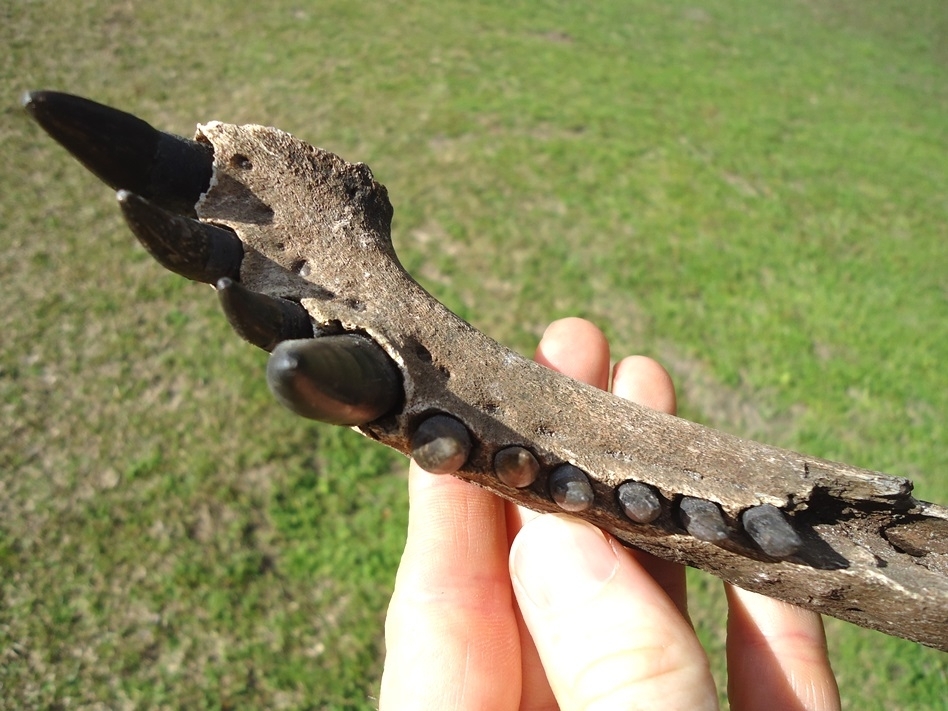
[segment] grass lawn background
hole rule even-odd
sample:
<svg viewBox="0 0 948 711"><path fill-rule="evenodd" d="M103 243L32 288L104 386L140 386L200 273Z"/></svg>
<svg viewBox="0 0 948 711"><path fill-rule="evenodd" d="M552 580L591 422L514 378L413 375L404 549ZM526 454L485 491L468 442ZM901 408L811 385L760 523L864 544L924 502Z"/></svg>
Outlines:
<svg viewBox="0 0 948 711"><path fill-rule="evenodd" d="M26 119L17 99L25 89L65 89L130 111L165 129L189 136L199 120L268 123L372 168L395 203L394 242L407 268L448 306L502 342L528 353L551 318L581 314L599 323L613 339L615 354L645 352L667 363L679 387L683 415L748 437L913 478L920 498L948 503L948 374L948 7L940 0L888 0L533 3L235 2L0 1L0 245L0 708L373 708L380 670L382 621L404 538L406 507L403 460L351 433L302 421L272 403L263 380L264 355L231 334L209 289L161 271L127 233L110 193ZM948 655L830 620L828 640L847 709L948 709ZM693 614L723 690L723 601L716 580L694 573Z"/></svg>

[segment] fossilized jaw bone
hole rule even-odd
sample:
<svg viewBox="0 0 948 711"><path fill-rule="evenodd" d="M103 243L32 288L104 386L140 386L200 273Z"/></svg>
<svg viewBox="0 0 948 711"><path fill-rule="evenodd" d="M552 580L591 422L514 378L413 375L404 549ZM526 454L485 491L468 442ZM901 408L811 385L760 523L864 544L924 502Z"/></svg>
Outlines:
<svg viewBox="0 0 948 711"><path fill-rule="evenodd" d="M197 207L199 217L232 228L246 245L240 280L260 293L299 299L319 330L367 333L400 368L405 397L398 409L360 427L364 434L409 455L420 446L412 441L433 415L446 415L470 437L458 464L447 464L453 473L513 501L541 511L569 510L608 530L622 540L663 557L703 568L743 587L947 650L948 580L944 553L909 556L879 533L894 525L913 527L918 522L948 534L948 511L912 499L911 482L744 440L632 404L538 366L485 337L439 304L405 273L394 254L389 235L390 209L385 191L363 165L351 165L275 129L214 123L200 127L199 137L214 146L215 182ZM650 524L635 523L625 513L615 491L627 481L639 482L655 493L661 510ZM535 478L520 488L503 483L494 465L499 451L519 446L537 461ZM567 464L574 498L555 496ZM751 511L757 521L745 531L740 520ZM693 501L704 504L683 516L679 508ZM771 536L766 544L754 530L761 527Z"/></svg>
<svg viewBox="0 0 948 711"><path fill-rule="evenodd" d="M512 501L540 511L569 511L660 557L702 568L742 587L948 651L948 509L913 499L908 481L748 441L629 403L543 368L487 338L439 304L400 267L389 237L392 210L385 190L363 164L352 164L272 128L211 123L200 127L196 143L161 133L133 116L75 96L36 91L23 98L27 110L52 135L119 193L119 202L133 232L163 265L189 278L215 284L225 312L239 335L272 353L267 378L280 400L303 415L358 427L362 433L414 457L432 471L455 474ZM194 203L200 222L185 218Z"/></svg>

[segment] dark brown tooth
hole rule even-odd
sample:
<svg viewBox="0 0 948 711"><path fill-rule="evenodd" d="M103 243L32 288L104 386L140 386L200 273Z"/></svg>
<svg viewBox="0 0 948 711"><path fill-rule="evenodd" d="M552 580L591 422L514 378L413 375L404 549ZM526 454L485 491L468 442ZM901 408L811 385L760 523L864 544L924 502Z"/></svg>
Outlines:
<svg viewBox="0 0 948 711"><path fill-rule="evenodd" d="M757 544L764 553L776 558L785 558L793 555L799 551L803 544L801 537L787 520L779 508L770 504L763 504L744 511L741 517L742 524L749 537Z"/></svg>
<svg viewBox="0 0 948 711"><path fill-rule="evenodd" d="M284 406L301 416L337 425L356 426L367 424L392 411L403 398L401 377L394 363L378 345L366 337L354 333L305 339L283 341L273 349L267 367L267 381L272 393Z"/></svg>
<svg viewBox="0 0 948 711"><path fill-rule="evenodd" d="M697 539L709 542L721 542L729 537L729 530L719 506L713 502L702 499L687 496L682 498L679 504L680 516L683 525L691 536Z"/></svg>
<svg viewBox="0 0 948 711"><path fill-rule="evenodd" d="M458 471L467 460L471 447L470 436L465 426L455 418L444 415L435 415L423 421L416 430L411 442L413 460L426 471L437 474L448 474Z"/></svg>
<svg viewBox="0 0 948 711"><path fill-rule="evenodd" d="M48 134L65 148L89 170L114 189L126 189L144 197L165 208L180 214L193 215L196 202L209 187L212 174L213 152L210 146L157 130L134 115L74 95L51 91L32 91L23 95L22 104L27 111Z"/></svg>
<svg viewBox="0 0 948 711"><path fill-rule="evenodd" d="M540 465L536 458L529 450L519 446L511 446L500 450L496 454L493 461L494 470L499 480L508 486L515 488L524 488L530 486L536 479L540 470Z"/></svg>
<svg viewBox="0 0 948 711"><path fill-rule="evenodd" d="M580 468L570 464L563 464L555 469L550 475L548 484L551 497L563 510L570 512L579 512L588 509L594 503L594 492L588 477Z"/></svg>
<svg viewBox="0 0 948 711"><path fill-rule="evenodd" d="M243 254L243 244L235 234L225 229L172 213L129 191L121 190L116 195L126 221L137 238L153 257L165 268L189 279L213 285L223 277L238 278Z"/></svg>
<svg viewBox="0 0 948 711"><path fill-rule="evenodd" d="M628 518L637 523L646 524L655 521L661 513L661 503L656 490L652 487L642 483L633 481L629 481L620 485L617 490L618 500L623 511Z"/></svg>
<svg viewBox="0 0 948 711"><path fill-rule="evenodd" d="M243 339L269 352L281 341L313 337L312 322L307 312L299 303L250 291L231 278L222 278L216 284L217 292L224 312L234 331Z"/></svg>

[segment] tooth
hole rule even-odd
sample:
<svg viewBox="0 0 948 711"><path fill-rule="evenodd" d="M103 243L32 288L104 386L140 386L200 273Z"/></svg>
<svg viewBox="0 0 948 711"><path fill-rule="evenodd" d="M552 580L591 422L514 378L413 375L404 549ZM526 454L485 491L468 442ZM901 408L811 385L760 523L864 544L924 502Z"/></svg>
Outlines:
<svg viewBox="0 0 948 711"><path fill-rule="evenodd" d="M363 336L345 334L280 342L272 351L267 367L267 381L272 393L285 407L302 416L337 425L354 426L366 424L393 410L403 397L400 374L392 361L378 345Z"/></svg>
<svg viewBox="0 0 948 711"><path fill-rule="evenodd" d="M690 535L700 540L711 542L719 542L728 538L729 530L718 505L713 502L702 499L687 496L682 498L679 504L681 521Z"/></svg>
<svg viewBox="0 0 948 711"><path fill-rule="evenodd" d="M167 269L192 280L214 285L222 277L238 278L243 254L243 244L236 235L226 229L174 214L157 206L140 196L125 190L119 190L117 196L124 217L133 233L152 256Z"/></svg>
<svg viewBox="0 0 948 711"><path fill-rule="evenodd" d="M511 446L498 451L493 462L495 472L502 483L514 488L524 488L530 486L536 479L540 470L540 465L536 458L529 450L519 446Z"/></svg>
<svg viewBox="0 0 948 711"><path fill-rule="evenodd" d="M563 464L555 469L550 475L548 484L551 496L555 502L564 510L570 512L578 512L588 509L594 502L594 493L588 477L585 472L572 464Z"/></svg>
<svg viewBox="0 0 948 711"><path fill-rule="evenodd" d="M742 515L741 520L746 532L765 553L776 558L785 558L793 555L800 549L803 543L801 537L784 516L780 509L770 504L763 504L746 510Z"/></svg>
<svg viewBox="0 0 948 711"><path fill-rule="evenodd" d="M412 459L427 472L438 474L453 473L461 468L467 460L471 447L470 435L464 425L452 417L444 415L434 415L421 423L411 440Z"/></svg>
<svg viewBox="0 0 948 711"><path fill-rule="evenodd" d="M235 332L245 340L269 352L281 341L302 338L311 338L313 334L312 323L309 316L299 303L250 291L232 279L226 277L218 280L216 286L222 307L227 318Z"/></svg>
<svg viewBox="0 0 948 711"><path fill-rule="evenodd" d="M50 91L34 91L23 94L22 105L45 131L99 178L114 189L126 189L140 195L165 208L181 214L193 215L196 202L209 186L212 173L213 152L210 146L157 130L134 115L73 95Z"/></svg>
<svg viewBox="0 0 948 711"><path fill-rule="evenodd" d="M640 482L628 481L618 487L617 494L621 508L628 518L637 523L646 524L655 521L661 513L661 503L654 488Z"/></svg>

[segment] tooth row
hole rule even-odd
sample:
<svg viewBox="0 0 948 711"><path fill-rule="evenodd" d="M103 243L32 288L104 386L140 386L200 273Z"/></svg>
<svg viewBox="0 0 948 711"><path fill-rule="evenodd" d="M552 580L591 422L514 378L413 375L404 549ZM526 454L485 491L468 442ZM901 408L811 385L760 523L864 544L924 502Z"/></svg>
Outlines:
<svg viewBox="0 0 948 711"><path fill-rule="evenodd" d="M667 506L670 518L696 539L718 544L737 537L738 533L727 521L720 506L713 501L684 495L674 503L663 504L663 498L654 487L640 482L626 481L616 489L616 498L620 509L629 520L638 524L651 524L658 521ZM454 417L438 414L423 420L412 437L412 457L424 470L445 475L456 472L465 465L472 447L472 438L464 424ZM739 518L744 531L762 552L773 558L782 559L795 555L802 546L802 539L780 509L770 504L761 504L745 510ZM590 478L581 468L564 462L551 470L547 478L547 493L560 508L571 513L586 511L594 505L596 497ZM536 456L525 447L515 445L499 449L492 459L493 473L502 484L512 488L523 489L533 486L539 478L542 467Z"/></svg>

